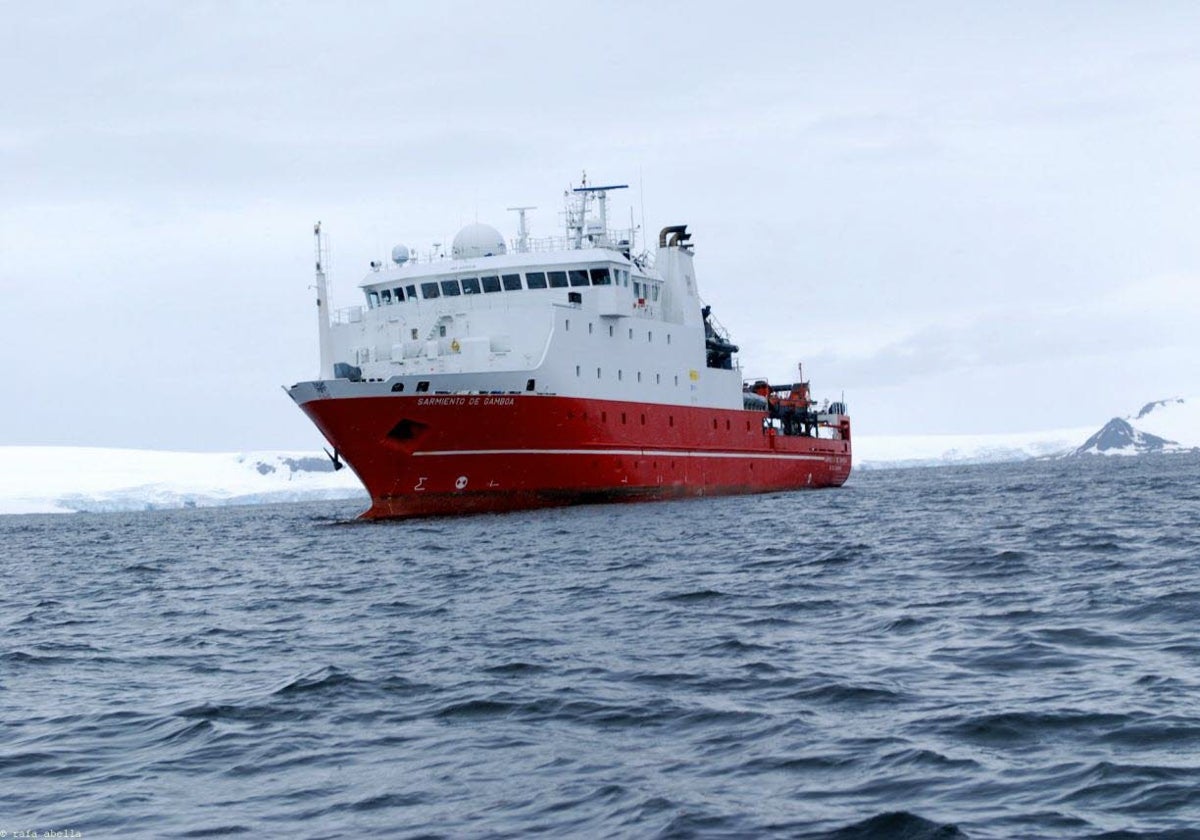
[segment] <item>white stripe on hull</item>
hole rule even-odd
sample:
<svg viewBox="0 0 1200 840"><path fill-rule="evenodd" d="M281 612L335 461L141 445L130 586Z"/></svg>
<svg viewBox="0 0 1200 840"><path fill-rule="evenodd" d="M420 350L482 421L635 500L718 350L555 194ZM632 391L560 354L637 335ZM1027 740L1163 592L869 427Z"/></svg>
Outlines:
<svg viewBox="0 0 1200 840"><path fill-rule="evenodd" d="M780 453L776 454L733 452L710 452L639 449L493 449L489 450L461 450L417 451L412 453L413 457L420 456L500 455L616 455L691 458L725 458L779 460L809 460L822 461L839 453L833 453L829 456L820 455Z"/></svg>

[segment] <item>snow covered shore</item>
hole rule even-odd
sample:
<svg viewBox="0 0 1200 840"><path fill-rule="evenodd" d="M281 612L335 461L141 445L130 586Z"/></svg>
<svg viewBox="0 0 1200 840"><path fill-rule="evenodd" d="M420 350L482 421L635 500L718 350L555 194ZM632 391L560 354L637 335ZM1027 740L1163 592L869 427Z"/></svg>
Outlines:
<svg viewBox="0 0 1200 840"><path fill-rule="evenodd" d="M367 496L351 469L335 472L322 452L203 453L78 447L6 447L0 447L0 514L130 510L210 506L363 497Z"/></svg>

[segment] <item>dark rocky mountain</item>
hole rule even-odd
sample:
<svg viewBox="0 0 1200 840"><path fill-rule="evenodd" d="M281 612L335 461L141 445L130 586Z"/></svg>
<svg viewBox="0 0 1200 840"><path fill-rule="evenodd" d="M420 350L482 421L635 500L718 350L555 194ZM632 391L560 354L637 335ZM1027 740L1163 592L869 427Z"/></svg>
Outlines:
<svg viewBox="0 0 1200 840"><path fill-rule="evenodd" d="M1174 442L1136 429L1126 420L1121 418L1113 418L1072 453L1077 456L1095 454L1144 454L1152 452L1162 452L1166 447L1178 445Z"/></svg>
<svg viewBox="0 0 1200 840"><path fill-rule="evenodd" d="M1074 456L1093 455L1136 455L1200 450L1200 400L1186 400L1178 397L1145 403L1137 414L1122 418L1113 418L1070 454Z"/></svg>

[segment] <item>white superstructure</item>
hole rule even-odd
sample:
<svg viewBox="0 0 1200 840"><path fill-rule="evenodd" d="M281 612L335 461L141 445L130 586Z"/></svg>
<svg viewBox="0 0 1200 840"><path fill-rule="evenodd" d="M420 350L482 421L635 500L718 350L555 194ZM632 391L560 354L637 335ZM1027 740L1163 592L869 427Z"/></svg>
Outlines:
<svg viewBox="0 0 1200 840"><path fill-rule="evenodd" d="M730 408L742 408L742 377L732 355L736 349L707 322L696 287L691 246L684 226L665 228L654 256L634 254L634 231L607 230L607 192L621 187L591 187L570 191L565 236L541 240L530 238L522 207L517 238L509 245L494 227L470 224L455 237L449 255L420 261L402 244L393 249L391 265L376 264L360 285L364 303L333 313L328 328L329 358L335 380L326 384L340 395L398 392L460 393L527 392L605 399ZM319 268L318 287L325 280Z"/></svg>

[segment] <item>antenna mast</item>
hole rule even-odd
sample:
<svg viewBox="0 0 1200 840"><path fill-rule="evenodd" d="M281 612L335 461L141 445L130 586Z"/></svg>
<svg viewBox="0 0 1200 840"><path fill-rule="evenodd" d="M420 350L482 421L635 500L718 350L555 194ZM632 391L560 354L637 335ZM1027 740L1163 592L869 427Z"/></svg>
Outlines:
<svg viewBox="0 0 1200 840"><path fill-rule="evenodd" d="M607 217L607 191L629 188L627 184L613 184L598 186L587 186L586 173L581 187L573 189L574 193L579 195L580 202L579 217L577 230L576 247L580 247L588 225L586 221L588 196L592 194L596 195L599 211L599 224L601 241L594 244L607 244L608 240Z"/></svg>
<svg viewBox="0 0 1200 840"><path fill-rule="evenodd" d="M516 251L523 253L528 251L528 232L526 214L527 211L537 209L537 206L520 206L516 207L508 207L507 210L518 212L518 228L516 245L517 245Z"/></svg>
<svg viewBox="0 0 1200 840"><path fill-rule="evenodd" d="M319 220L314 226L315 250L315 272L317 296L318 326L320 365L319 379L333 379L332 343L328 299L328 286L326 276L325 254L327 250L321 230L321 223Z"/></svg>

